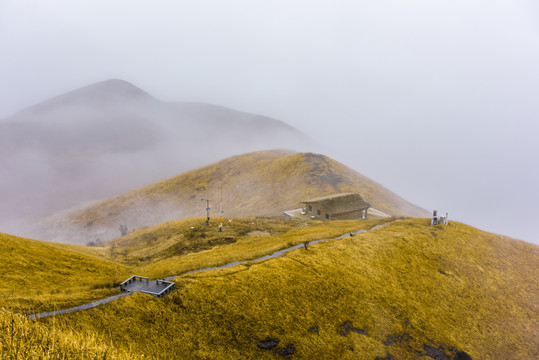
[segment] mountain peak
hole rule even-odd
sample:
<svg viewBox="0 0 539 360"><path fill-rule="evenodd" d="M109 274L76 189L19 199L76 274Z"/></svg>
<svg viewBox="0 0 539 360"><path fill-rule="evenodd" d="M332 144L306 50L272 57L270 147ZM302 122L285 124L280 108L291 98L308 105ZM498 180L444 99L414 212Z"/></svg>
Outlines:
<svg viewBox="0 0 539 360"><path fill-rule="evenodd" d="M110 103L137 100L150 99L154 99L151 95L134 85L126 81L118 79L111 79L99 82L74 90L50 100L61 100L69 102Z"/></svg>
<svg viewBox="0 0 539 360"><path fill-rule="evenodd" d="M118 79L109 79L79 88L49 99L44 101L24 110L16 115L21 115L47 113L54 112L59 109L66 106L71 106L95 108L120 104L125 104L126 102L157 101L154 97L136 86L126 81Z"/></svg>
<svg viewBox="0 0 539 360"><path fill-rule="evenodd" d="M118 79L110 79L104 81L98 82L81 88L73 91L70 93L78 93L78 92L90 94L96 93L100 94L104 96L112 96L129 98L138 97L150 97L152 96L138 87L124 80Z"/></svg>

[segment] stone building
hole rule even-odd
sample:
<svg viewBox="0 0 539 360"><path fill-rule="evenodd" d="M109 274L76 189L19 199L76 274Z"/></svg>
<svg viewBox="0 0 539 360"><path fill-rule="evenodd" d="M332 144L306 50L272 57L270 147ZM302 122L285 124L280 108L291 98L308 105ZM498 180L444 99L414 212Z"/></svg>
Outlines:
<svg viewBox="0 0 539 360"><path fill-rule="evenodd" d="M342 193L308 200L300 202L303 204L303 209L302 214L313 219L324 220L340 220L363 219L367 219L367 211L371 206L368 202L363 199L358 193Z"/></svg>

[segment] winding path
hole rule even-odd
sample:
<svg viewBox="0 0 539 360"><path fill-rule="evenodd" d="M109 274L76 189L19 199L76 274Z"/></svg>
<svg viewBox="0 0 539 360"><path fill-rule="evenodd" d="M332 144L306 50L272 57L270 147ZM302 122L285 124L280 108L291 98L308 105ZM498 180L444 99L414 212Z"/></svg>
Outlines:
<svg viewBox="0 0 539 360"><path fill-rule="evenodd" d="M261 261L279 257L292 250L304 247L304 243L277 251L271 254L260 257L255 259L238 261L231 262L223 265L193 270L177 275L169 276L163 279L169 281L177 277L199 272L222 269L245 263ZM32 314L28 317L31 319L38 319L51 316L83 310L87 310L131 294L131 292L116 295L93 302L81 305L76 307L48 312ZM389 224L389 222L375 226L368 230L360 230L356 232L345 234L335 238L328 238L316 240L307 243L307 245L311 245L322 242L332 240L337 240L354 235L358 235L370 231L372 231Z"/></svg>
<svg viewBox="0 0 539 360"><path fill-rule="evenodd" d="M131 293L124 293L116 295L96 301L78 306L76 307L48 312L40 313L29 315L29 319L38 319L46 317L53 316L65 313L73 312L77 311L90 309L98 306L115 300L128 295Z"/></svg>
<svg viewBox="0 0 539 360"><path fill-rule="evenodd" d="M304 247L305 246L303 243L294 246L277 251L271 254L260 257L255 259L238 261L232 262L219 266L202 268L202 269L193 270L177 275L170 276L165 278L165 280L169 281L177 277L189 274L205 271L215 270L227 268L237 265L245 263L252 262L261 261L279 257L287 252ZM330 240L336 240L355 235L361 234L368 231L371 231L386 225L390 223L388 222L374 227L368 230L360 230L356 232L351 233L347 233L338 237L334 238L328 238L316 240L307 243L307 245L310 245Z"/></svg>

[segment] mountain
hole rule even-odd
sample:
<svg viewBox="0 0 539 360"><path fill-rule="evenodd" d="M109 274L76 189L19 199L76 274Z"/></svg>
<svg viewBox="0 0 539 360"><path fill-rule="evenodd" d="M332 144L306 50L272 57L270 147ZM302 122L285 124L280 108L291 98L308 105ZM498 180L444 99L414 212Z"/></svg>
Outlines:
<svg viewBox="0 0 539 360"><path fill-rule="evenodd" d="M290 251L281 257L241 264L229 268L185 274L174 278L176 290L161 299L144 294L135 294L92 309L41 320L37 323L54 333L90 334L97 344L109 344L117 352L129 351L132 357L201 359L274 359L278 358L321 359L389 359L402 360L422 358L443 360L496 359L536 359L539 355L537 339L538 320L537 295L539 288L539 246L482 231L453 221L449 225L429 226L429 219L404 219L373 229L376 220L360 221L306 222L289 219L236 219L220 234L215 227L205 227L202 218L176 221L137 231L105 245L104 254L115 261L128 261L137 273L170 275L260 256L260 250L267 254L310 240L329 238L333 239ZM336 238L338 234L348 234L351 230L369 230L359 235ZM14 341L5 336L6 349Z"/></svg>
<svg viewBox="0 0 539 360"><path fill-rule="evenodd" d="M296 153L286 150L257 152L231 157L213 164L134 190L71 213L50 219L33 232L34 237L55 241L83 243L95 239L106 240L119 236L118 228L121 223L131 229L157 224L170 220L188 217L206 215L206 202L200 199L210 199L211 217L218 216L222 189L224 217L255 216L280 216L284 211L300 208L300 201L311 198L339 193L358 192L375 208L393 216L429 216L428 212L410 203L379 184L338 162L323 155L311 153Z"/></svg>
<svg viewBox="0 0 539 360"><path fill-rule="evenodd" d="M305 150L312 142L299 131L281 121L208 104L161 101L128 82L120 80L109 80L81 88L48 100L0 120L0 152L9 155L0 157L0 223L3 230L22 234L29 223L44 216L90 201L96 201L218 160L226 156L258 150L281 147ZM22 219L21 227L15 223Z"/></svg>

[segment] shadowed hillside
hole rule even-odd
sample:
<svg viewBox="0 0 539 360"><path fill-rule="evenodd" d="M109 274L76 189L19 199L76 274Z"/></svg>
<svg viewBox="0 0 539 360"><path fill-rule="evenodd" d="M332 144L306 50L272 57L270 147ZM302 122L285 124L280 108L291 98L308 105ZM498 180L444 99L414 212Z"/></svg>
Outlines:
<svg viewBox="0 0 539 360"><path fill-rule="evenodd" d="M137 294L91 310L68 314L64 326L79 332L99 333L100 340L144 354L149 358L264 359L296 358L301 359L437 359L533 359L539 357L537 296L539 289L539 251L535 245L483 232L455 222L445 226L430 227L427 219L412 219L397 222L364 234L321 243L293 251L280 258L214 271L185 275L175 279L178 290L163 299ZM52 324L55 319L44 319L42 324ZM190 255L179 256L177 264Z"/></svg>
<svg viewBox="0 0 539 360"><path fill-rule="evenodd" d="M235 154L280 147L306 150L312 142L297 130L278 120L212 105L183 102L166 102L159 100L128 82L120 80L109 80L88 86L48 100L0 120L0 153L10 155L0 157L0 226L4 231L26 235L26 227L34 220L89 201L101 200L125 191L181 173Z"/></svg>
<svg viewBox="0 0 539 360"><path fill-rule="evenodd" d="M210 198L211 216L219 216L220 197L221 188L223 192L223 206L224 216L232 217L243 216L279 216L283 211L300 208L300 200L337 193L358 192L375 208L394 216L429 216L426 211L410 203L368 178L325 156L311 153L295 153L283 150L258 152L232 157L211 165L147 186L129 192L102 202L59 219L49 220L35 236L43 239L67 242L83 242L97 239L105 240L120 236L118 228L120 224L128 225L129 230L180 218L205 215L206 203L200 200Z"/></svg>

